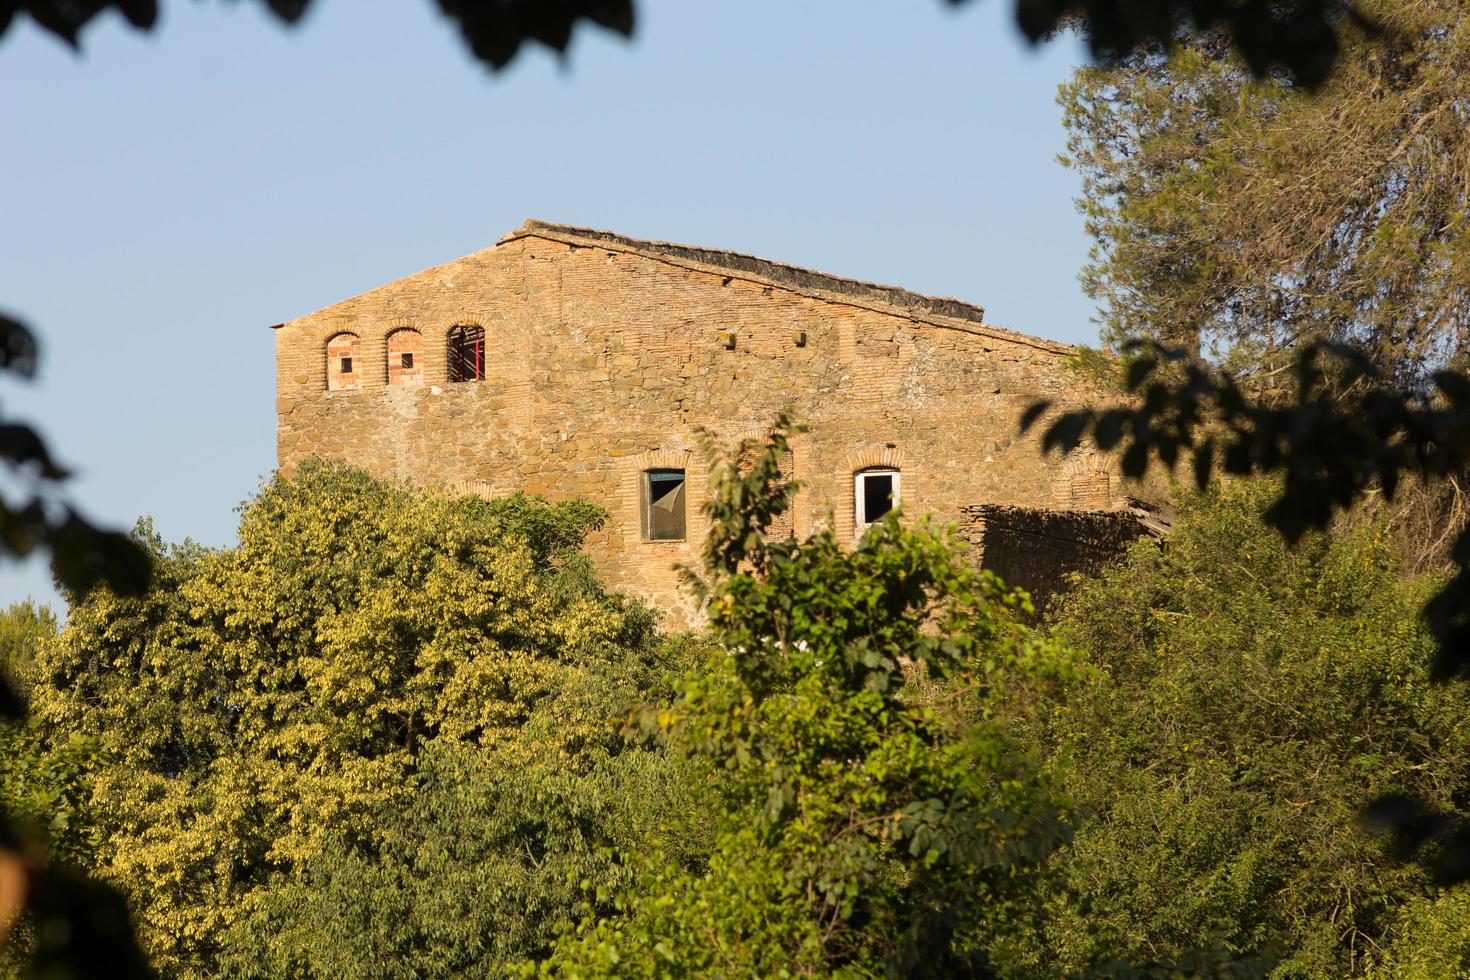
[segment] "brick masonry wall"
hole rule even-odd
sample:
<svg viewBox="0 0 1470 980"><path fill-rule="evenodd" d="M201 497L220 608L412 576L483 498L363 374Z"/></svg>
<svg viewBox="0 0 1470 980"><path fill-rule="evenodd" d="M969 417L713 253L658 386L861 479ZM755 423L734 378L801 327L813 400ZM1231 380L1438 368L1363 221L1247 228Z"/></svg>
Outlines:
<svg viewBox="0 0 1470 980"><path fill-rule="evenodd" d="M1119 560L1133 543L1147 532L1141 522L1130 511L1065 511L986 504L963 505L957 527L958 536L970 545L967 557L979 567L992 571L1009 585L1027 589L1039 609L1045 609L1056 596L1070 589L1073 575L1094 575L1109 563Z"/></svg>
<svg viewBox="0 0 1470 980"><path fill-rule="evenodd" d="M779 410L789 407L810 430L794 440L790 475L804 484L791 527L800 536L829 523L844 539L854 537L854 473L870 465L899 468L904 513L958 521L975 500L1035 507L1107 507L1117 483L1106 460L1083 451L1066 460L1042 457L1034 439L1019 437L1017 418L1038 397L1066 406L1086 398L1065 362L1071 348L960 319L763 279L758 273L702 264L620 244L521 231L491 248L402 279L280 326L276 331L278 454L283 471L312 454L343 458L381 475L493 494L522 489L557 499L584 497L609 508L611 521L587 543L610 582L653 601L679 623L694 615L672 566L697 559L707 473L697 432L705 429L725 447L762 430ZM644 543L640 530L640 478L644 469L686 468L690 539ZM448 383L445 334L456 324L479 325L486 331L486 377L480 382ZM353 333L355 387L330 390L328 339ZM391 367L408 342L416 343L413 376Z"/></svg>

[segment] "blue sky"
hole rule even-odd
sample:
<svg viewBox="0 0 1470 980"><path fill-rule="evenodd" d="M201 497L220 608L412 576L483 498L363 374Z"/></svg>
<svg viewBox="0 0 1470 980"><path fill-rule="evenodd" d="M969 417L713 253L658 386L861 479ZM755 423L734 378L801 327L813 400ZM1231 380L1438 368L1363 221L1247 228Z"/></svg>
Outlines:
<svg viewBox="0 0 1470 980"><path fill-rule="evenodd" d="M939 1L638 0L639 26L632 42L582 27L565 59L534 49L498 76L472 61L428 0L319 0L305 22L287 31L249 3L167 1L160 30L141 36L108 15L85 32L80 57L22 20L0 42L0 185L0 309L29 323L43 338L41 379L29 385L0 381L5 411L36 421L57 454L79 472L69 493L89 516L121 527L149 514L164 538L222 546L233 542L237 506L275 467L271 324L488 245L528 216L738 251L981 303L995 323L1066 342L1092 340L1091 307L1075 281L1088 246L1073 204L1079 181L1054 161L1065 145L1054 92L1084 55L1070 37L1032 51L1011 24L1011 0L977 0L957 10ZM43 563L0 565L0 601L54 595Z"/></svg>

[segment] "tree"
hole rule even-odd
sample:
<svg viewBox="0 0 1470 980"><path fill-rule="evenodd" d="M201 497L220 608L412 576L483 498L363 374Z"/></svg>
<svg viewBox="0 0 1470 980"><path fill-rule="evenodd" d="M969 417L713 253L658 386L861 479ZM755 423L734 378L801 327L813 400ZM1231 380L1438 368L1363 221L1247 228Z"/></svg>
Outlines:
<svg viewBox="0 0 1470 980"><path fill-rule="evenodd" d="M1258 80L1220 32L1183 31L1172 51L1142 48L1115 65L1082 69L1061 94L1069 135L1069 163L1083 175L1082 210L1095 243L1082 281L1099 305L1105 334L1117 342L1135 336L1202 349L1234 367L1258 392L1283 391L1292 354L1308 341L1351 343L1403 385L1424 384L1434 370L1462 361L1470 331L1470 236L1463 203L1470 192L1470 144L1461 109L1470 87L1470 22L1464 5L1450 0L1376 0L1367 8L1388 34L1382 39L1351 31L1331 79L1313 94L1279 76Z"/></svg>
<svg viewBox="0 0 1470 980"><path fill-rule="evenodd" d="M1231 962L1270 956L1274 976L1336 978L1371 973L1398 932L1412 927L1399 910L1431 890L1427 873L1395 860L1382 840L1362 833L1355 818L1364 800L1391 792L1418 796L1450 812L1463 813L1470 777L1462 762L1470 752L1469 691L1429 681L1433 643L1417 613L1434 580L1405 580L1381 523L1305 535L1292 548L1260 519L1279 491L1278 480L1235 480L1200 496L1186 495L1165 548L1150 540L1135 547L1124 564L1085 584L1064 602L1056 624L1063 640L1089 656L1097 671L1053 705L1037 735L1067 794L1086 815L1071 843L1056 853L1037 959L1053 976L1085 973L1113 961L1178 960L1211 944Z"/></svg>
<svg viewBox="0 0 1470 980"><path fill-rule="evenodd" d="M1188 456L1199 488L1205 487L1217 469L1236 475L1283 473L1279 497L1263 512L1263 519L1292 544L1312 530L1322 531L1372 491L1390 500L1407 477L1434 482L1470 467L1470 376L1446 369L1434 373L1432 389L1405 390L1387 379L1360 351L1330 345L1308 344L1295 355L1291 401L1262 405L1251 400L1230 371L1198 364L1187 351L1163 349L1145 343L1133 347L1134 358L1123 372L1131 403L1105 409L1079 409L1053 419L1043 437L1044 448L1068 450L1090 436L1104 450L1121 450L1124 474L1140 476L1156 461L1171 470ZM1370 825L1393 831L1400 853L1410 855L1429 844L1435 877L1443 884L1470 880L1470 822L1413 795L1393 793L1376 800L1363 814ZM1453 574L1426 602L1422 611L1436 647L1430 666L1432 680L1470 679L1470 529L1461 529L1452 548ZM1036 424L1048 407L1038 402L1022 418L1022 430Z"/></svg>
<svg viewBox="0 0 1470 980"><path fill-rule="evenodd" d="M673 705L645 715L647 729L728 771L733 786L716 816L712 852L704 867L690 871L654 861L612 918L590 919L560 943L540 971L554 975L749 976L809 974L988 975L987 947L1024 904L1031 873L1066 834L1058 800L1007 730L1006 719L1072 668L1069 656L1020 623L1020 599L960 562L949 539L926 524L911 530L889 515L850 552L827 530L800 542L767 533L789 504L794 486L779 475L790 423L783 419L758 449L747 444L735 458L752 461L746 470L715 461L705 579L697 582L718 648L682 682Z"/></svg>
<svg viewBox="0 0 1470 980"><path fill-rule="evenodd" d="M615 880L624 854L654 845L663 819L651 800L678 798L660 788L673 778L651 751L624 745L616 720L652 692L662 666L649 611L603 590L577 546L603 513L585 502L551 504L518 495L493 501L383 483L341 464L311 463L266 485L243 510L237 548L212 552L187 544L170 548L140 529L155 567L155 586L139 598L102 591L72 599L67 628L41 654L30 706L49 745L75 736L97 740L109 763L93 774L88 810L99 841L90 868L128 894L154 962L172 976L259 972L338 977L349 963L387 975L446 976L536 951L589 900L575 881ZM340 905L335 899L360 886L370 890Z"/></svg>

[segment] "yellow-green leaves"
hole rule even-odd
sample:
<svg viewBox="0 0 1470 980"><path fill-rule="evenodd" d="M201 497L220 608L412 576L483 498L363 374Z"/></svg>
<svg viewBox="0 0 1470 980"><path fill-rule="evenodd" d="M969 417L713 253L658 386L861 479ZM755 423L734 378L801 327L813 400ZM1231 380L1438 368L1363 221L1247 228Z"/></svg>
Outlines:
<svg viewBox="0 0 1470 980"><path fill-rule="evenodd" d="M618 854L656 836L658 800L678 800L678 791L653 791L670 777L660 754L626 746L620 718L651 687L657 658L648 611L602 589L576 547L603 515L587 503L552 504L519 495L493 502L386 483L339 464L311 463L265 486L243 510L237 548L213 552L147 539L156 566L155 587L139 599L98 592L73 606L67 630L39 656L33 711L48 733L93 737L112 759L93 782L89 811L98 835L96 869L131 895L149 951L173 975L339 975L379 935L406 976L431 961L443 976L459 964L526 955L588 906L578 880L617 881Z"/></svg>

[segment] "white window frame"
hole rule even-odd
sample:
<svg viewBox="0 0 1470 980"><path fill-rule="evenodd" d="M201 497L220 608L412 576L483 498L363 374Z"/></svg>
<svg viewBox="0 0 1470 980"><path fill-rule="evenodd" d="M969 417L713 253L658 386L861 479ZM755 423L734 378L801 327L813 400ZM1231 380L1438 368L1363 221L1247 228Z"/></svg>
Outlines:
<svg viewBox="0 0 1470 980"><path fill-rule="evenodd" d="M872 522L865 522L864 517L866 512L865 499L865 477L876 475L888 475L892 477L892 509L896 509L901 504L901 471L896 467L879 466L865 468L854 473L854 525L859 534L871 526Z"/></svg>

